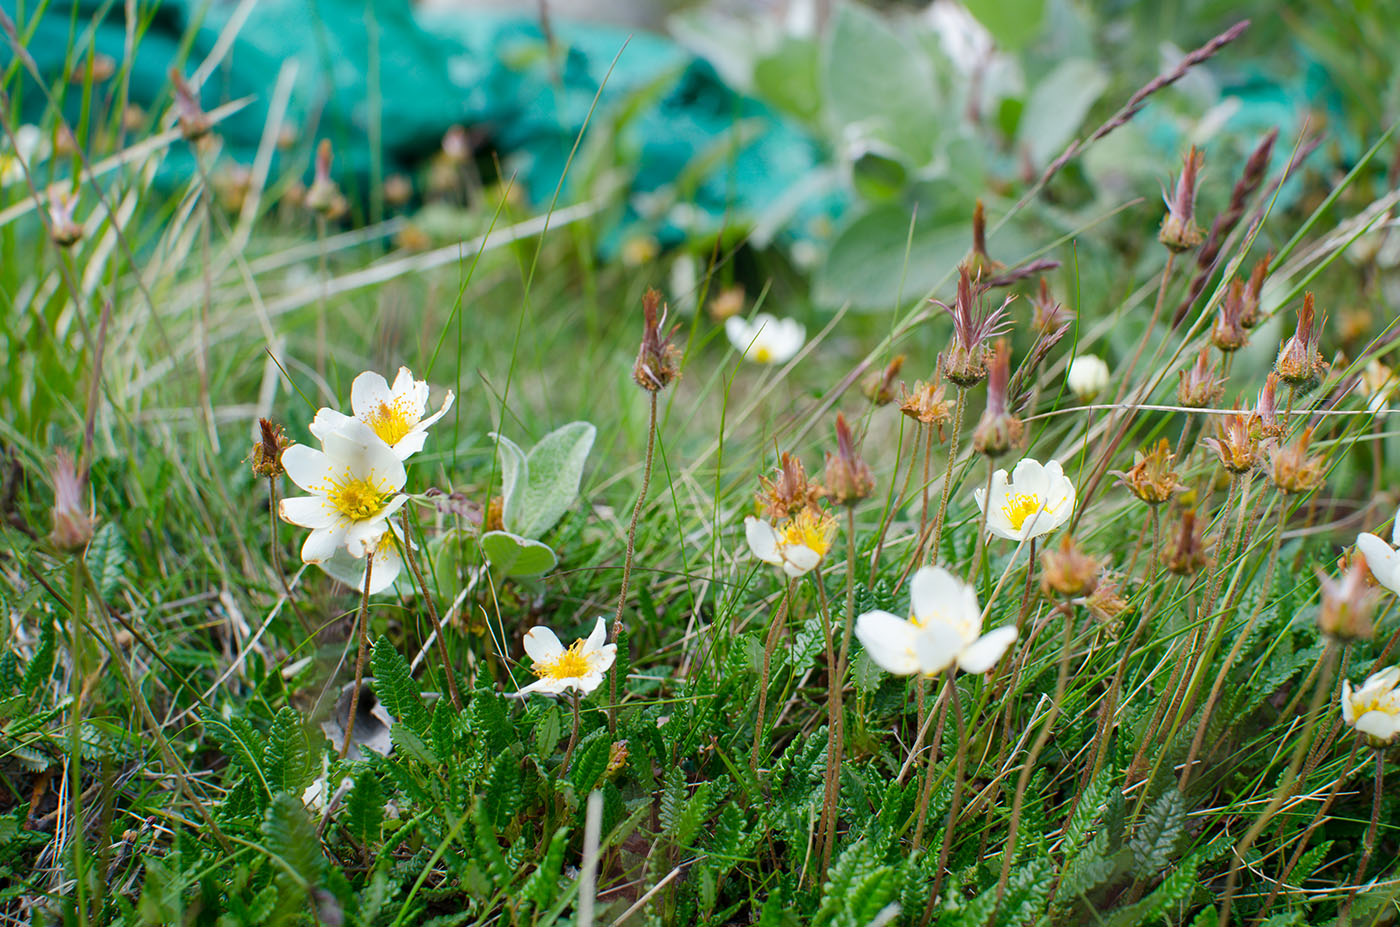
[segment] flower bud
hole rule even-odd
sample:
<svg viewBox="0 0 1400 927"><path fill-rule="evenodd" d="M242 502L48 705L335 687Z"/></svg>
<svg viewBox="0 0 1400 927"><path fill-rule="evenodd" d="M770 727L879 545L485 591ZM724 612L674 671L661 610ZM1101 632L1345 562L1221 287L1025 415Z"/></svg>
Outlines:
<svg viewBox="0 0 1400 927"><path fill-rule="evenodd" d="M169 73L174 91L176 113L181 134L189 142L195 142L208 134L212 126L210 118L203 110L197 94L177 69L172 68Z"/></svg>
<svg viewBox="0 0 1400 927"><path fill-rule="evenodd" d="M1004 265L992 259L987 251L984 206L979 198L975 203L972 224L973 242L971 254L968 261L972 275L984 279L989 279L1004 269Z"/></svg>
<svg viewBox="0 0 1400 927"><path fill-rule="evenodd" d="M1346 642L1358 639L1369 640L1373 637L1373 616L1381 594L1378 588L1369 582L1370 574L1364 556L1357 553L1339 580L1318 571L1322 599L1317 622L1322 633L1340 642Z"/></svg>
<svg viewBox="0 0 1400 927"><path fill-rule="evenodd" d="M1247 329L1255 328L1263 319L1261 308L1261 300L1262 288L1273 256L1271 252L1255 264L1248 281L1243 289L1240 319L1242 325Z"/></svg>
<svg viewBox="0 0 1400 927"><path fill-rule="evenodd" d="M641 388L655 393L680 377L680 351L670 340L675 331L663 332L667 320L668 308L663 306L658 314L661 295L656 289L648 289L643 298L644 326L643 334L633 371L633 379Z"/></svg>
<svg viewBox="0 0 1400 927"><path fill-rule="evenodd" d="M905 360L905 356L901 354L896 356L882 371L875 374L866 380L862 387L863 394L876 406L884 406L893 401L893 383L899 372Z"/></svg>
<svg viewBox="0 0 1400 927"><path fill-rule="evenodd" d="M56 452L51 468L50 477L54 492L54 503L51 513L53 526L49 538L55 547L67 552L74 552L86 547L93 537L95 524L87 498L86 476L78 472L73 457L65 450L61 449Z"/></svg>
<svg viewBox="0 0 1400 927"><path fill-rule="evenodd" d="M852 434L843 414L838 413L836 423L838 454L827 453L824 480L826 491L830 499L837 504L852 505L868 496L874 488L874 479L869 467L855 450Z"/></svg>
<svg viewBox="0 0 1400 927"><path fill-rule="evenodd" d="M1048 282L1043 276L1039 282L1038 294L1032 297L1032 327L1039 336L1048 336L1060 330L1073 321L1076 315L1074 311L1054 300L1050 294Z"/></svg>
<svg viewBox="0 0 1400 927"><path fill-rule="evenodd" d="M1248 343L1248 330L1243 323L1243 315L1245 310L1243 281L1236 279L1231 284L1221 304L1210 334L1211 343L1223 352L1228 353L1238 350Z"/></svg>
<svg viewBox="0 0 1400 927"><path fill-rule="evenodd" d="M1006 317L1005 307L1012 300L1010 296L997 310L987 311L982 299L984 290L979 281L975 284L968 263L960 265L956 300L953 307L943 306L953 316L954 330L953 339L945 353L940 356L940 363L945 377L962 388L968 388L981 382L988 374L987 367L988 341L1006 332L1009 327Z"/></svg>
<svg viewBox="0 0 1400 927"><path fill-rule="evenodd" d="M1066 382L1069 389L1081 403L1090 403L1102 393L1109 383L1110 373L1108 366L1104 360L1094 355L1078 355L1071 361L1066 376Z"/></svg>
<svg viewBox="0 0 1400 927"><path fill-rule="evenodd" d="M294 443L286 436L283 427L265 418L259 418L260 439L254 444L249 457L252 471L256 476L271 479L280 476L284 471L281 460L282 452Z"/></svg>
<svg viewBox="0 0 1400 927"><path fill-rule="evenodd" d="M997 457L1020 445L1024 438L1024 425L1018 417L1010 413L1007 402L1007 390L1010 376L1009 365L1010 348L1004 339L999 339L991 353L988 365L988 393L987 404L972 436L974 449L991 458Z"/></svg>
<svg viewBox="0 0 1400 927"><path fill-rule="evenodd" d="M317 148L313 183L307 191L304 198L305 205L325 218L336 218L346 210L345 200L331 174L333 159L333 151L329 139L322 139Z"/></svg>
<svg viewBox="0 0 1400 927"><path fill-rule="evenodd" d="M1215 376L1216 370L1210 358L1209 348L1202 346L1193 367L1179 372L1178 403L1188 408L1204 408L1209 406L1223 394L1225 381Z"/></svg>
<svg viewBox="0 0 1400 927"><path fill-rule="evenodd" d="M1314 385L1319 377L1327 368L1326 362L1321 359L1318 350L1320 332L1314 324L1315 318L1313 293L1309 292L1304 295L1303 307L1298 312L1295 334L1281 346L1274 368L1281 379L1298 389L1306 389Z"/></svg>
<svg viewBox="0 0 1400 927"><path fill-rule="evenodd" d="M716 322L722 323L728 318L739 315L745 309L746 293L742 286L736 285L722 289L709 303L708 310L710 317Z"/></svg>
<svg viewBox="0 0 1400 927"><path fill-rule="evenodd" d="M1090 594L1095 589L1102 564L1099 559L1084 554L1073 541L1069 534L1064 534L1058 549L1050 546L1041 555L1042 573L1041 580L1042 591L1047 595L1058 595L1068 599Z"/></svg>
<svg viewBox="0 0 1400 927"><path fill-rule="evenodd" d="M1116 579L1101 579L1085 601L1085 606L1096 620L1110 626L1116 626L1119 617L1128 610L1128 602L1121 594L1121 583Z"/></svg>
<svg viewBox="0 0 1400 927"><path fill-rule="evenodd" d="M1135 453L1134 464L1126 471L1110 471L1141 501L1154 506L1167 502L1174 494L1186 488L1171 465L1174 455L1167 440L1163 437L1151 451L1141 450Z"/></svg>
<svg viewBox="0 0 1400 927"><path fill-rule="evenodd" d="M1267 376L1249 420L1250 435L1257 441L1280 440L1286 433L1286 428L1279 415L1277 396L1278 375L1271 372Z"/></svg>
<svg viewBox="0 0 1400 927"><path fill-rule="evenodd" d="M1160 242L1173 252L1179 253L1191 250L1201 244L1203 233L1195 221L1195 200L1198 175L1203 162L1203 154L1193 145L1185 156L1183 169L1178 178L1172 198L1166 200L1168 211L1162 222L1158 237Z"/></svg>

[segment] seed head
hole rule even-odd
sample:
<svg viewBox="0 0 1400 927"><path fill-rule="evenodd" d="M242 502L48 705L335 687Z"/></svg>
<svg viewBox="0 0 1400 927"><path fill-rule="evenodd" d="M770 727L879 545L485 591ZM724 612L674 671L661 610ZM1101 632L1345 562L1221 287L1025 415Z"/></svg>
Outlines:
<svg viewBox="0 0 1400 927"><path fill-rule="evenodd" d="M633 371L633 379L640 387L651 392L657 392L679 378L681 353L671 340L677 328L664 332L669 308L661 305L661 295L656 289L648 289L643 297L644 329Z"/></svg>
<svg viewBox="0 0 1400 927"><path fill-rule="evenodd" d="M1171 466L1174 455L1166 438L1161 438L1151 451L1140 450L1135 453L1134 464L1126 471L1111 471L1136 497L1149 505L1155 506L1166 502L1176 493L1186 488L1181 482L1178 474Z"/></svg>
<svg viewBox="0 0 1400 927"><path fill-rule="evenodd" d="M1179 528L1169 536L1162 553L1163 566L1169 571L1178 575L1189 575L1206 567L1211 562L1206 552L1208 543L1204 536L1204 524L1197 524L1196 512L1192 509L1187 509L1183 512Z"/></svg>
<svg viewBox="0 0 1400 927"><path fill-rule="evenodd" d="M971 268L965 263L959 266L959 278L955 302L952 307L943 306L953 317L954 329L953 340L940 360L945 377L962 388L974 386L987 376L988 341L1008 331L1010 326L1005 309L1013 297L1009 297L997 310L987 311L983 299L985 289L979 281L974 281Z"/></svg>
<svg viewBox="0 0 1400 927"><path fill-rule="evenodd" d="M1216 368L1211 360L1209 347L1202 346L1193 367L1179 372L1178 402L1183 406L1190 408L1204 408L1209 406L1224 393L1224 380L1216 377Z"/></svg>
<svg viewBox="0 0 1400 927"><path fill-rule="evenodd" d="M1276 486L1284 493L1297 494L1312 491L1322 484L1324 479L1324 459L1307 453L1314 428L1308 426L1293 444L1276 446L1270 450L1271 476Z"/></svg>
<svg viewBox="0 0 1400 927"><path fill-rule="evenodd" d="M60 550L71 552L83 549L93 538L95 524L88 501L86 473L79 473L71 454L60 448L55 454L50 471L50 478L54 493L54 503L51 513L53 526L48 539Z"/></svg>
<svg viewBox="0 0 1400 927"><path fill-rule="evenodd" d="M1245 284L1236 278L1231 284L1219 307L1217 316L1212 328L1210 336L1211 343L1223 352L1228 353L1238 350L1248 343L1248 329L1244 324L1245 300Z"/></svg>
<svg viewBox="0 0 1400 927"><path fill-rule="evenodd" d="M307 207L328 219L336 218L347 210L348 205L343 195L331 175L333 152L329 139L322 139L317 148L313 183L307 191L303 201Z"/></svg>
<svg viewBox="0 0 1400 927"><path fill-rule="evenodd" d="M50 238L63 249L70 247L80 240L84 231L82 224L74 217L78 199L78 192L65 189L57 184L49 188L49 200Z"/></svg>
<svg viewBox="0 0 1400 927"><path fill-rule="evenodd" d="M820 498L824 495L824 489L810 481L800 460L787 452L780 454L780 464L772 478L760 477L761 490L756 499L765 513L767 519L775 524L806 508L816 509Z"/></svg>
<svg viewBox="0 0 1400 927"><path fill-rule="evenodd" d="M255 476L272 479L281 475L284 471L281 459L283 451L294 443L286 435L283 427L265 418L259 418L260 438L253 446L248 459Z"/></svg>
<svg viewBox="0 0 1400 927"><path fill-rule="evenodd" d="M868 496L874 488L874 480L870 469L856 450L850 429L843 415L838 413L836 421L838 448L836 455L826 452L824 481L828 497L837 504L853 505Z"/></svg>
<svg viewBox="0 0 1400 927"><path fill-rule="evenodd" d="M1205 444L1213 449L1217 454L1223 467L1232 473L1241 474L1251 471L1258 461L1260 449L1259 443L1250 433L1248 418L1240 410L1223 417L1220 426L1221 434L1220 438L1210 437L1203 439Z"/></svg>
<svg viewBox="0 0 1400 927"><path fill-rule="evenodd" d="M1280 440L1286 433L1286 428L1280 417L1277 396L1278 375L1271 372L1267 376L1249 420L1250 435L1257 440L1262 442Z"/></svg>
<svg viewBox="0 0 1400 927"><path fill-rule="evenodd" d="M189 142L195 142L208 134L212 126L210 118L203 110L196 91L190 86L178 69L172 68L169 73L174 91L176 113L181 134Z"/></svg>
<svg viewBox="0 0 1400 927"><path fill-rule="evenodd" d="M1007 389L1010 377L1009 364L1010 349L1005 339L998 339L989 356L987 404L972 436L973 446L979 452L991 458L1001 456L1022 443L1025 429L1021 420L1010 412L1007 405Z"/></svg>
<svg viewBox="0 0 1400 927"><path fill-rule="evenodd" d="M1051 297L1047 280L1043 276L1039 282L1038 295L1031 297L1032 309L1032 327L1040 337L1049 335L1072 323L1076 317L1076 313Z"/></svg>
<svg viewBox="0 0 1400 927"><path fill-rule="evenodd" d="M1370 572L1362 555L1357 552L1339 580L1318 571L1321 599L1318 621L1322 633L1340 642L1346 642L1357 639L1370 640L1373 635L1373 619L1376 607L1381 596L1380 590L1370 582Z"/></svg>
<svg viewBox="0 0 1400 927"><path fill-rule="evenodd" d="M943 427L951 421L952 415L951 411L952 403L944 398L946 388L936 374L933 379L926 381L916 381L912 392L901 383L901 413L926 425L937 425L940 441L944 439Z"/></svg>
<svg viewBox="0 0 1400 927"><path fill-rule="evenodd" d="M884 369L868 378L862 386L862 393L876 406L885 406L894 400L893 383L901 369L906 357L901 354L896 356Z"/></svg>
<svg viewBox="0 0 1400 927"><path fill-rule="evenodd" d="M1203 233L1195 221L1195 203L1198 175L1203 162L1203 154L1193 145L1185 156L1182 171L1178 178L1173 195L1169 198L1164 194L1168 211L1162 222L1158 237L1160 242L1173 252L1182 253L1197 247L1202 241Z"/></svg>
<svg viewBox="0 0 1400 927"><path fill-rule="evenodd" d="M1097 584L1102 562L1097 558L1086 555L1074 542L1069 534L1064 534L1058 548L1052 547L1046 549L1041 556L1042 573L1041 578L1042 591L1048 596L1057 595L1066 598L1076 598L1093 592Z"/></svg>
<svg viewBox="0 0 1400 927"><path fill-rule="evenodd" d="M1307 292L1302 307L1298 312L1295 334L1282 344L1274 367L1281 379L1298 389L1309 389L1327 369L1327 364L1319 355L1320 326L1316 326L1313 293Z"/></svg>
<svg viewBox="0 0 1400 927"><path fill-rule="evenodd" d="M1117 579L1107 579L1101 578L1084 603L1095 619L1111 627L1116 626L1119 618L1128 608L1128 603L1121 594L1121 582Z"/></svg>

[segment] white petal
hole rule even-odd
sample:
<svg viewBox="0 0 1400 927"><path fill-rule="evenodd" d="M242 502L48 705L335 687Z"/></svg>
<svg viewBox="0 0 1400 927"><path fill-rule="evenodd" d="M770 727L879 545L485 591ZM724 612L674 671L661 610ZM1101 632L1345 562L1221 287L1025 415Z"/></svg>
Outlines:
<svg viewBox="0 0 1400 927"><path fill-rule="evenodd" d="M946 624L936 623L920 629L914 638L915 649L921 672L931 675L941 672L949 667L963 647L963 640L955 628Z"/></svg>
<svg viewBox="0 0 1400 927"><path fill-rule="evenodd" d="M596 674L600 676L612 667L615 661L617 644L607 644L588 654L588 658L590 669L590 675Z"/></svg>
<svg viewBox="0 0 1400 927"><path fill-rule="evenodd" d="M1341 699L1341 708L1344 721L1348 724L1354 724L1355 718L1355 712L1352 700L1353 694L1349 680L1343 680L1343 687Z"/></svg>
<svg viewBox="0 0 1400 927"><path fill-rule="evenodd" d="M582 677L577 677L566 681L580 693L585 695L595 690L601 684L603 677L603 672L591 672Z"/></svg>
<svg viewBox="0 0 1400 927"><path fill-rule="evenodd" d="M303 545L301 555L304 562L309 563L320 563L330 559L336 550L343 544L344 532L337 524L329 527L315 529L309 535Z"/></svg>
<svg viewBox="0 0 1400 927"><path fill-rule="evenodd" d="M862 614L857 619L854 631L855 635L875 663L888 672L898 675L909 675L919 671L920 666L914 640L917 634L917 628L906 620L884 611L875 611Z"/></svg>
<svg viewBox="0 0 1400 927"><path fill-rule="evenodd" d="M345 429L358 420L332 409L324 407L318 410L309 428L313 436L324 442L328 434Z"/></svg>
<svg viewBox="0 0 1400 927"><path fill-rule="evenodd" d="M799 352L805 342L805 327L794 320L786 319L771 323L773 330L767 335L773 363L782 363L788 361Z"/></svg>
<svg viewBox="0 0 1400 927"><path fill-rule="evenodd" d="M417 427L423 430L440 419L452 408L455 399L455 395L453 391L449 390L446 395L443 404L437 412L421 420Z"/></svg>
<svg viewBox="0 0 1400 927"><path fill-rule="evenodd" d="M801 545L788 545L781 549L784 566L790 576L800 576L815 568L820 563L821 555L811 548Z"/></svg>
<svg viewBox="0 0 1400 927"><path fill-rule="evenodd" d="M1037 461L1032 458L1026 457L1017 463L1011 474L1011 483L1017 493L1035 495L1043 501L1048 498L1049 486L1049 480L1044 467Z"/></svg>
<svg viewBox="0 0 1400 927"><path fill-rule="evenodd" d="M553 631L545 626L534 626L524 637L523 644L525 651L535 663L545 663L556 659L565 649Z"/></svg>
<svg viewBox="0 0 1400 927"><path fill-rule="evenodd" d="M942 567L924 567L915 572L910 584L911 601L913 614L922 622L940 620L946 623L957 623L965 618L966 593L972 589ZM975 607L975 590L972 599ZM973 618L979 613L974 611Z"/></svg>
<svg viewBox="0 0 1400 927"><path fill-rule="evenodd" d="M1362 533L1357 536L1356 546L1365 558L1368 567L1378 583L1393 592L1400 594L1400 555L1375 534Z"/></svg>
<svg viewBox="0 0 1400 927"><path fill-rule="evenodd" d="M285 498L279 501L279 515L284 521L310 529L330 527L337 519L337 513L328 503L325 496L314 495Z"/></svg>
<svg viewBox="0 0 1400 927"><path fill-rule="evenodd" d="M556 681L552 679L540 679L525 686L516 692L516 696L523 696L537 692L541 694L552 696L557 696L561 691L558 687Z"/></svg>
<svg viewBox="0 0 1400 927"><path fill-rule="evenodd" d="M585 653L589 653L600 650L603 646L606 640L607 629L605 619L601 616L599 616L592 631L585 642L583 649Z"/></svg>
<svg viewBox="0 0 1400 927"><path fill-rule="evenodd" d="M1392 544L1400 546L1400 509L1398 507L1393 520L1392 537Z"/></svg>
<svg viewBox="0 0 1400 927"><path fill-rule="evenodd" d="M1400 733L1400 715L1379 711L1369 711L1356 719L1354 726L1357 731L1388 742Z"/></svg>
<svg viewBox="0 0 1400 927"><path fill-rule="evenodd" d="M321 491L324 482L331 471L331 462L326 454L307 445L295 444L285 449L282 454L281 461L288 477L292 482L303 490L314 494Z"/></svg>
<svg viewBox="0 0 1400 927"><path fill-rule="evenodd" d="M752 553L759 559L767 563L775 565L782 565L783 561L778 549L776 532L769 523L753 516L748 516L745 520L746 539Z"/></svg>
<svg viewBox="0 0 1400 927"><path fill-rule="evenodd" d="M392 403L393 395L385 378L377 372L365 371L357 376L352 383L351 396L352 409L356 417L361 417L370 413L381 403Z"/></svg>
<svg viewBox="0 0 1400 927"><path fill-rule="evenodd" d="M392 447L395 457L402 461L422 450L426 440L427 435L426 431L414 429L407 434Z"/></svg>
<svg viewBox="0 0 1400 927"><path fill-rule="evenodd" d="M725 321L725 333L732 346L737 350L743 353L747 352L753 340L753 334L747 321L739 316L733 316Z"/></svg>
<svg viewBox="0 0 1400 927"><path fill-rule="evenodd" d="M1014 626L1003 626L990 631L964 650L958 656L958 664L962 670L972 673L984 673L994 666L1017 636L1017 632Z"/></svg>

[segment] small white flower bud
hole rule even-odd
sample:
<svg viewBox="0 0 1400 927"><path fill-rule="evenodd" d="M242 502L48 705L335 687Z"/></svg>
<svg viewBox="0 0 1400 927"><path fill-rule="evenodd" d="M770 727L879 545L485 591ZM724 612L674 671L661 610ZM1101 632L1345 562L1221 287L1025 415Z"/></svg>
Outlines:
<svg viewBox="0 0 1400 927"><path fill-rule="evenodd" d="M1081 355L1075 357L1069 365L1066 378L1069 389L1081 402L1087 403L1092 401L1107 387L1109 380L1109 368L1105 361L1095 355Z"/></svg>

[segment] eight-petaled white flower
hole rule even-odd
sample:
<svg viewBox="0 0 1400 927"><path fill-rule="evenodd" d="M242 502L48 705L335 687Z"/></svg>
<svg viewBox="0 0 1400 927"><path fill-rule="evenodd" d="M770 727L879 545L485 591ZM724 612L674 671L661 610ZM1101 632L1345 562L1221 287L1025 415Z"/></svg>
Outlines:
<svg viewBox="0 0 1400 927"><path fill-rule="evenodd" d="M1392 544L1400 546L1400 510L1397 510L1391 537L1392 543L1388 544L1380 537L1371 533L1362 533L1357 536L1356 546L1365 558L1367 566L1378 583L1396 594L1400 594L1400 553Z"/></svg>
<svg viewBox="0 0 1400 927"><path fill-rule="evenodd" d="M518 690L518 696L533 692L556 696L572 690L585 695L598 687L616 659L616 644L605 644L606 628L604 618L599 617L588 638L577 640L568 648L564 648L555 633L547 627L535 626L524 637L523 646L533 663L532 670L540 679Z"/></svg>
<svg viewBox="0 0 1400 927"><path fill-rule="evenodd" d="M982 673L992 668L1017 636L1016 628L1006 625L981 634L981 613L974 588L958 579L942 567L923 567L914 574L910 585L911 606L910 617L906 619L884 611L866 612L857 618L855 634L873 660L886 671L899 675L935 675L955 664L965 672Z"/></svg>
<svg viewBox="0 0 1400 927"><path fill-rule="evenodd" d="M403 460L422 449L427 435L427 428L443 416L451 407L455 398L453 391L448 391L442 406L437 412L425 418L429 389L427 382L415 379L408 367L400 367L392 388L381 374L370 371L359 374L352 383L351 394L352 417L326 407L318 411L310 428L312 434L324 441L327 435L358 421L366 426L393 450L398 459Z"/></svg>
<svg viewBox="0 0 1400 927"><path fill-rule="evenodd" d="M1006 469L999 469L993 474L989 494L979 487L974 494L978 508L985 512L988 531L997 536L1018 542L1039 537L1062 525L1073 512L1076 495L1074 486L1064 474L1060 463L1053 459L1043 466L1034 459L1024 458L1015 467L1009 479Z"/></svg>
<svg viewBox="0 0 1400 927"><path fill-rule="evenodd" d="M785 362L793 357L803 346L805 339L805 327L794 319L779 319L767 313L759 313L750 320L735 316L725 320L726 335L733 346L742 353L745 359L766 364L776 364Z"/></svg>
<svg viewBox="0 0 1400 927"><path fill-rule="evenodd" d="M323 437L323 451L296 444L283 451L282 462L289 479L311 495L281 499L280 516L289 522L312 530L302 548L302 559L308 563L321 563L330 559L337 549L343 547L354 557L364 557L383 537L387 520L407 499L398 493L407 479L403 462L364 425L352 421L344 430L329 432Z"/></svg>
<svg viewBox="0 0 1400 927"><path fill-rule="evenodd" d="M412 592L412 585L398 584L405 563L397 545L403 543L401 530L390 523L386 523L386 529L374 543L372 553L365 557L353 557L344 547L338 547L330 558L317 564L328 575L357 592L363 591L366 568L371 559L372 563L369 591L371 595L390 590Z"/></svg>
<svg viewBox="0 0 1400 927"><path fill-rule="evenodd" d="M1344 680L1341 701L1342 714L1346 723L1369 738L1372 745L1379 748L1391 744L1400 733L1400 691L1396 690L1400 682L1400 666L1391 666L1368 677L1359 689L1352 689L1349 681Z"/></svg>
<svg viewBox="0 0 1400 927"><path fill-rule="evenodd" d="M781 568L788 577L798 577L815 568L830 549L836 529L835 518L812 507L805 507L794 516L776 528L768 522L751 515L745 518L746 538L751 551L761 561Z"/></svg>

